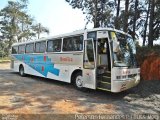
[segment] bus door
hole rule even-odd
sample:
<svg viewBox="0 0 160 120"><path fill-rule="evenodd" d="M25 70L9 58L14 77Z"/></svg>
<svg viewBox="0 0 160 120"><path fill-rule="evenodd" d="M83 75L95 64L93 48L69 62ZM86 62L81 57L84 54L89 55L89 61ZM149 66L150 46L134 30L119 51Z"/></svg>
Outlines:
<svg viewBox="0 0 160 120"><path fill-rule="evenodd" d="M84 69L83 70L83 87L94 89L96 89L96 68L95 64L96 66L95 61L96 63L95 56L95 51L94 40L92 39L86 39L88 40L84 40L84 50L83 65Z"/></svg>
<svg viewBox="0 0 160 120"><path fill-rule="evenodd" d="M102 74L104 70L105 71L111 71L111 63L110 56L109 43L107 38L99 38L98 40L97 51L98 49L97 54L97 66L99 69L103 69L103 71L97 71L99 72L102 72Z"/></svg>
<svg viewBox="0 0 160 120"><path fill-rule="evenodd" d="M107 91L111 91L111 63L110 56L109 43L107 38L99 38L98 40L97 51L98 49L97 54L97 73L96 71L97 75L96 73L97 79L96 79L97 81L97 89L99 89Z"/></svg>

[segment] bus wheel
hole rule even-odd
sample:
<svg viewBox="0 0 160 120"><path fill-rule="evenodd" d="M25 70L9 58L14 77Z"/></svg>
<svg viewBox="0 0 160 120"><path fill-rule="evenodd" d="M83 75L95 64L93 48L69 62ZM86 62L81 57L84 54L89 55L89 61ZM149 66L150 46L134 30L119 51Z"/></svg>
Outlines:
<svg viewBox="0 0 160 120"><path fill-rule="evenodd" d="M73 78L75 87L80 90L81 90L85 89L83 87L83 81L82 74L83 73L79 72L75 74Z"/></svg>
<svg viewBox="0 0 160 120"><path fill-rule="evenodd" d="M20 76L24 77L25 75L24 71L24 67L21 65L19 69L19 72Z"/></svg>

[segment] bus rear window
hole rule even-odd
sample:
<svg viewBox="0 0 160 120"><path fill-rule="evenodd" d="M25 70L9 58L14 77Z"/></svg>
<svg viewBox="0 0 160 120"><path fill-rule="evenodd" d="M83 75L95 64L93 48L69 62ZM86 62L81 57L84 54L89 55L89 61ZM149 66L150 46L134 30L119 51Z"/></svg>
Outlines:
<svg viewBox="0 0 160 120"><path fill-rule="evenodd" d="M18 46L14 46L13 48L12 46L12 54L18 54Z"/></svg>

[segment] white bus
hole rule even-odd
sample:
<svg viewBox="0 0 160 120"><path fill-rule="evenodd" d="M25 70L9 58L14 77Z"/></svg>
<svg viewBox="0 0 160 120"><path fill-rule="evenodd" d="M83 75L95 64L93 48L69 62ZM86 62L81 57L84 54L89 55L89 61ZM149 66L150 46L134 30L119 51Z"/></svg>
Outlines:
<svg viewBox="0 0 160 120"><path fill-rule="evenodd" d="M12 44L12 51L11 68L22 76L28 74L42 77L61 81L69 83L73 83L79 89L89 88L92 89L98 89L113 92L120 92L128 89L135 86L139 83L140 79L140 70L137 66L135 55L136 55L136 49L135 44L131 36L121 31L109 28L97 28L89 30L83 30L77 31L67 34L30 41Z"/></svg>

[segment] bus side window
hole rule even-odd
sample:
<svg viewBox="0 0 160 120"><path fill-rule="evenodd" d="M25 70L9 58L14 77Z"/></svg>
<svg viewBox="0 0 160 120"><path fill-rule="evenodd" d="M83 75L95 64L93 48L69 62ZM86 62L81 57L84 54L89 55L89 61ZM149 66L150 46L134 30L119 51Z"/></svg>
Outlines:
<svg viewBox="0 0 160 120"><path fill-rule="evenodd" d="M44 53L46 48L46 41L41 41L43 42L39 42L35 43L35 52L38 53Z"/></svg>
<svg viewBox="0 0 160 120"><path fill-rule="evenodd" d="M41 42L40 47L40 53L44 53L46 50L46 41L42 41L44 42Z"/></svg>
<svg viewBox="0 0 160 120"><path fill-rule="evenodd" d="M72 45L71 41L72 43L71 38L64 38L63 41L63 51L72 51L72 46L70 45Z"/></svg>
<svg viewBox="0 0 160 120"><path fill-rule="evenodd" d="M39 51L40 47L40 42L36 42L38 43L35 43L35 51L37 54L40 50Z"/></svg>
<svg viewBox="0 0 160 120"><path fill-rule="evenodd" d="M60 52L61 50L61 39L56 39L58 40L54 40L53 43L53 52Z"/></svg>
<svg viewBox="0 0 160 120"><path fill-rule="evenodd" d="M57 39L55 40L50 40L46 43L48 44L47 47L47 52L60 52L61 50L61 44L62 40L61 39Z"/></svg>
<svg viewBox="0 0 160 120"><path fill-rule="evenodd" d="M79 36L77 36L66 38L63 39L63 51L82 51L83 49L83 36L81 35Z"/></svg>
<svg viewBox="0 0 160 120"><path fill-rule="evenodd" d="M47 43L47 52L53 52L53 41L51 40L50 39Z"/></svg>
<svg viewBox="0 0 160 120"><path fill-rule="evenodd" d="M33 53L34 51L34 43L30 43L26 45L26 53Z"/></svg>
<svg viewBox="0 0 160 120"><path fill-rule="evenodd" d="M74 42L75 40L75 51L80 51L83 49L82 45L83 47L83 36L82 35L80 36L76 36Z"/></svg>
<svg viewBox="0 0 160 120"><path fill-rule="evenodd" d="M25 45L20 45L18 48L18 53L20 54L24 54L25 52Z"/></svg>

